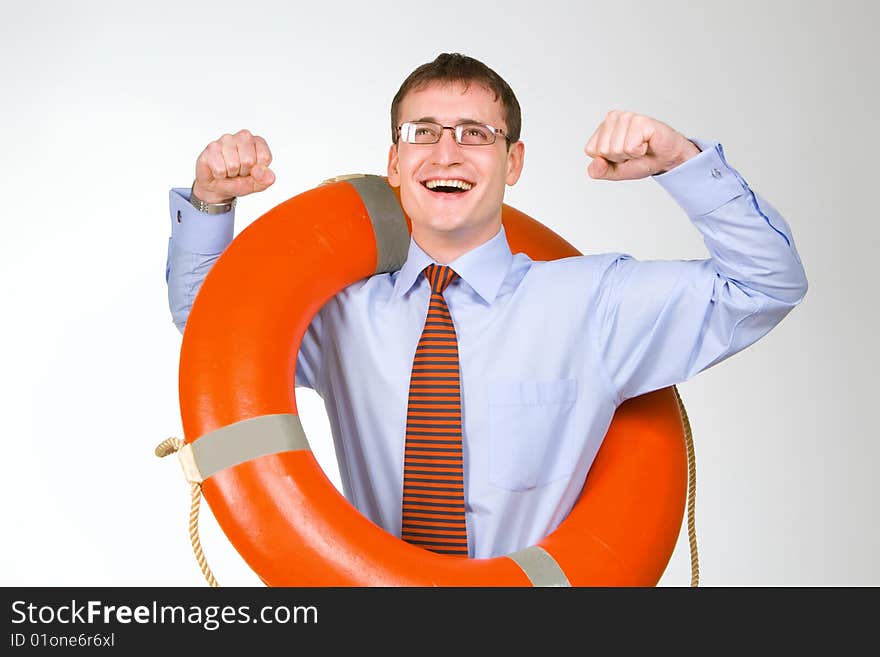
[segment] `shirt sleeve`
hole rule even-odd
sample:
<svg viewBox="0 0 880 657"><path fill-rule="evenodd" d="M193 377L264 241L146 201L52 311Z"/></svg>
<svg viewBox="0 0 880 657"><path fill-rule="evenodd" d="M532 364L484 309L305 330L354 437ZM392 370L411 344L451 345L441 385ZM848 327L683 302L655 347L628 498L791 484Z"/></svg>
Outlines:
<svg viewBox="0 0 880 657"><path fill-rule="evenodd" d="M749 346L776 326L803 298L807 290L806 276L788 224L770 203L752 190L740 174L727 163L721 144L694 140L702 152L670 171L653 177L687 214L700 231L710 255L709 259L688 261L639 261L626 254L611 254L599 260L596 323L599 352L620 403L626 399L681 382Z"/></svg>
<svg viewBox="0 0 880 657"><path fill-rule="evenodd" d="M171 222L171 235L169 239L165 273L168 290L168 301L173 321L178 330L183 333L194 301L203 282L211 268L233 239L234 229L234 209L225 214L215 215L200 212L189 203L190 188L171 188L169 195L169 202ZM320 368L319 334L320 328L319 313L312 321L302 339L296 365L296 386L314 388Z"/></svg>
<svg viewBox="0 0 880 657"><path fill-rule="evenodd" d="M210 215L198 211L189 202L190 190L185 188L172 188L169 193L169 202L171 222L171 231L166 262L166 278L169 306L173 320L179 331L183 333L192 304L205 277L217 258L233 239L234 219L234 209L227 213L219 215Z"/></svg>

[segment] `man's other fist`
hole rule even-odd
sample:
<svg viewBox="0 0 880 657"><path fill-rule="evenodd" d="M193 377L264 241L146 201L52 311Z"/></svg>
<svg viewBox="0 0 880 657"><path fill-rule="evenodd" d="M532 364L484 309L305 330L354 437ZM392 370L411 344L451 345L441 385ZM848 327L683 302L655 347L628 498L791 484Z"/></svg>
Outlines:
<svg viewBox="0 0 880 657"><path fill-rule="evenodd" d="M612 110L591 136L584 149L585 153L593 159L588 168L588 174L594 179L617 180L632 180L663 173L677 166L700 152L699 148L683 135L661 121L631 112Z"/></svg>

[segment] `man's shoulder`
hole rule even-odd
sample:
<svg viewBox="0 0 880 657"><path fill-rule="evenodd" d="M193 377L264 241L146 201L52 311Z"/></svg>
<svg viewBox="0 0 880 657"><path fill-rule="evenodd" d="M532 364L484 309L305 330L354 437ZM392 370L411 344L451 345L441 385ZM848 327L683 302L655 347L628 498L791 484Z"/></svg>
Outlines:
<svg viewBox="0 0 880 657"><path fill-rule="evenodd" d="M567 277L578 273L588 275L603 271L621 257L629 257L621 253L597 253L572 256L550 260L539 260L531 261L530 274L541 277Z"/></svg>
<svg viewBox="0 0 880 657"><path fill-rule="evenodd" d="M550 260L533 260L523 253L516 253L502 290L509 294L516 292L522 299L543 298L560 293L564 295L570 294L582 298L590 298L592 290L598 289L606 272L615 260L621 257L621 254L612 253L590 254L572 256Z"/></svg>
<svg viewBox="0 0 880 657"><path fill-rule="evenodd" d="M379 298L388 298L394 287L395 273L383 273L372 275L356 281L344 287L335 294L328 302L333 301L344 303L371 300L375 301Z"/></svg>

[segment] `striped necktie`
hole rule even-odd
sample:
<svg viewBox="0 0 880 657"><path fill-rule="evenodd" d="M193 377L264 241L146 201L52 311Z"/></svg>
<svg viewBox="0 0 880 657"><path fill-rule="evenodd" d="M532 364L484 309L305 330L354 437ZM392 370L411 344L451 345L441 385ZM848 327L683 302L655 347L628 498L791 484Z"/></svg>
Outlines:
<svg viewBox="0 0 880 657"><path fill-rule="evenodd" d="M408 542L438 553L462 556L468 556L464 501L461 411L458 347L455 329L442 291L458 276L450 267L431 264L423 271L431 286L431 296L425 325L415 353L410 382L405 445L401 537Z"/></svg>

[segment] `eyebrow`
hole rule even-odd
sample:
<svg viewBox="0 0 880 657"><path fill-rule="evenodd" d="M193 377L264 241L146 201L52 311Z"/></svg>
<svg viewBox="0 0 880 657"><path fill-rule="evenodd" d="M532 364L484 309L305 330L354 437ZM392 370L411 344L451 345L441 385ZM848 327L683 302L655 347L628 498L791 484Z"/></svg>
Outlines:
<svg viewBox="0 0 880 657"><path fill-rule="evenodd" d="M486 123L482 121L477 120L468 118L460 118L456 121L455 125L464 124L473 124L486 125ZM437 118L428 116L412 120L415 122L430 122L442 125L443 123L439 120Z"/></svg>

